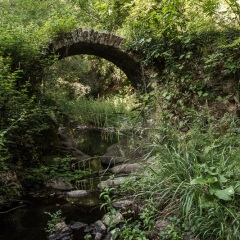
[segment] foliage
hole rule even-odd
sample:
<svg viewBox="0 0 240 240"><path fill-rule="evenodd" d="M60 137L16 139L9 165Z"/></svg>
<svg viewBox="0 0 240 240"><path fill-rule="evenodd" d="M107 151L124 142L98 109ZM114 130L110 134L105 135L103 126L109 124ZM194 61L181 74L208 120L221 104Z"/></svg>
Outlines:
<svg viewBox="0 0 240 240"><path fill-rule="evenodd" d="M164 232L162 232L160 233L161 239L166 239L181 240L183 239L181 231L177 229L176 228L174 224L172 224L168 226L166 231Z"/></svg>
<svg viewBox="0 0 240 240"><path fill-rule="evenodd" d="M0 163L1 177L8 172L17 171L22 180L45 179L48 172L51 177L66 175L72 180L76 176L70 167L69 158L57 159L59 165L44 166L41 160L42 155L50 153L56 136L56 113L64 113L79 123L102 127L115 126L119 131L127 126L130 130L140 119L137 111L131 111L137 105L128 85L122 94L119 90L126 82L118 80L117 92L125 97L105 97L97 98L98 94L113 90L114 80L122 76L120 72L115 79L116 68L98 59L89 57L74 57L49 68L52 73L47 72L47 67L53 63L53 59L42 59L42 48L46 46L49 39L78 27L92 27L102 30L114 31L127 37L126 49L141 52L142 63L150 65L154 63L156 73L149 77L155 80L149 86L153 91L140 97L145 106L143 110L148 117L147 125L141 131L148 132L143 138L147 153L145 158L153 157L146 171L147 177L129 182L123 186L125 191L134 191L135 197L145 208L139 213L139 221L124 224L123 231L119 232L121 239L146 239L145 232L154 229L154 219L175 214L183 224L181 231L186 231L205 239L239 239L239 166L239 134L239 80L240 74L239 41L239 1L235 0L161 0L123 0L86 0L82 1L48 0L44 1L22 0L2 0L0 5ZM3 177L0 189L1 195L6 195L11 198L19 194L17 178L10 181ZM81 98L75 88L75 83L89 85L95 98ZM172 223L163 237L177 239L180 235L178 226ZM60 213L50 214L52 218L48 230L52 233L55 222L60 221ZM109 191L102 193L108 207L112 212L112 198ZM46 71L43 80L43 67ZM63 84L59 84L62 76ZM226 112L233 114L228 117ZM67 68L72 73L66 73Z"/></svg>
<svg viewBox="0 0 240 240"><path fill-rule="evenodd" d="M48 162L41 162L36 166L29 167L23 170L22 174L18 174L22 177L21 181L25 188L37 190L41 189L44 184L48 183L48 180L53 181L56 179L63 179L68 182L70 182L73 184L77 183L77 179L78 180L92 173L90 169L82 169L74 167L73 166L72 161L72 157L68 156L64 157L54 157L52 161Z"/></svg>
<svg viewBox="0 0 240 240"><path fill-rule="evenodd" d="M66 58L54 64L45 70L44 80L45 84L45 94L51 97L56 101L60 100L73 100L81 98L83 96L93 96L95 99L99 96L105 96L109 94L119 94L126 93L131 87L128 80L123 72L111 63L103 59L93 56L81 55L79 56L74 56Z"/></svg>
<svg viewBox="0 0 240 240"><path fill-rule="evenodd" d="M47 45L48 39L56 35L69 31L77 27L77 14L69 3L60 0L56 1L49 0L45 1L21 0L12 1L8 0L0 1L1 14L0 12L0 46L0 55L4 57L8 57L12 59L11 70L21 70L21 78L18 79L18 84L24 84L27 80L32 84L30 88L34 91L40 87L36 85L41 83L41 78L42 68L49 63L48 59L42 60L42 47Z"/></svg>
<svg viewBox="0 0 240 240"><path fill-rule="evenodd" d="M73 116L78 123L92 126L103 127L117 127L121 128L126 123L131 126L134 124L136 116L137 116L137 112L131 111L135 104L136 99L133 94L132 96L121 97L115 96L95 99L91 98L82 98L73 102L74 101L64 102L60 105L64 110L64 112L70 114L68 115Z"/></svg>
<svg viewBox="0 0 240 240"><path fill-rule="evenodd" d="M100 194L100 198L103 198L105 202L101 205L101 208L106 207L107 211L112 214L112 215L116 213L116 211L112 204L114 200L114 198L115 197L111 196L113 191L116 189L113 188L105 187L103 192Z"/></svg>
<svg viewBox="0 0 240 240"><path fill-rule="evenodd" d="M124 21L128 15L129 14L128 9L128 4L132 1L130 0L106 0L102 1L96 0L72 0L73 3L75 3L82 17L81 22L82 25L87 27L88 28L90 27L95 29L106 30L113 32L117 30L122 27Z"/></svg>
<svg viewBox="0 0 240 240"><path fill-rule="evenodd" d="M128 182L123 187L124 191L134 190L136 198L143 201L147 198L152 198L152 207L159 211L159 217L163 217L169 215L176 215L184 223L182 231L187 231L204 239L239 239L239 225L238 227L239 216L238 212L240 207L238 202L239 190L239 178L240 170L238 166L239 156L239 137L235 130L239 122L231 116L226 117L221 121L217 121L212 118L207 118L207 125L202 125L203 119L199 117L196 122L192 125L189 131L185 134L175 128L168 128L160 127L151 134L148 157L154 157L149 166L146 170L147 178L140 179L137 183L133 182ZM223 124L227 124L227 129L222 130ZM145 212L143 211L140 216Z"/></svg>
<svg viewBox="0 0 240 240"><path fill-rule="evenodd" d="M52 218L47 222L47 228L45 230L46 232L51 234L55 232L56 230L56 224L60 223L62 220L62 214L61 210L59 210L54 213L46 212L44 213L48 215Z"/></svg>
<svg viewBox="0 0 240 240"><path fill-rule="evenodd" d="M119 235L120 239L125 239L134 240L132 239L141 240L147 240L146 234L145 231L141 230L141 223L139 222L134 222L134 224L125 223L123 227L122 231L119 232Z"/></svg>

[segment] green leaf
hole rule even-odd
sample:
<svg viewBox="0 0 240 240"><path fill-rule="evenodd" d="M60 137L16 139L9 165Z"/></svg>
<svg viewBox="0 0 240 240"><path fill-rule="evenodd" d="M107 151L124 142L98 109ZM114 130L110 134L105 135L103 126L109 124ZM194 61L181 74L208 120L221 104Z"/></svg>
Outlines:
<svg viewBox="0 0 240 240"><path fill-rule="evenodd" d="M206 179L203 179L202 177L198 177L194 179L190 182L190 185L201 184L205 184L206 183Z"/></svg>
<svg viewBox="0 0 240 240"><path fill-rule="evenodd" d="M202 208L207 208L216 207L217 203L215 202L213 197L211 195L204 193L200 198L200 204Z"/></svg>
<svg viewBox="0 0 240 240"><path fill-rule="evenodd" d="M209 178L206 178L198 177L194 179L190 182L190 185L201 184L209 184L217 182L219 180L215 177Z"/></svg>
<svg viewBox="0 0 240 240"><path fill-rule="evenodd" d="M229 180L227 178L221 175L220 175L219 180L221 183L225 183Z"/></svg>
<svg viewBox="0 0 240 240"><path fill-rule="evenodd" d="M219 190L215 191L214 195L218 197L220 199L227 201L231 200L231 197L234 193L234 188L231 186L225 189L221 190Z"/></svg>

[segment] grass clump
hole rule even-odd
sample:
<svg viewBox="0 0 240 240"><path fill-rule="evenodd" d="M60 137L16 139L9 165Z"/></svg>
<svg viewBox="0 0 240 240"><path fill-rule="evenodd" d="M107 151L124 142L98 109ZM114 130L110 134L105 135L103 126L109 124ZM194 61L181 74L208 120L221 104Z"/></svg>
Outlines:
<svg viewBox="0 0 240 240"><path fill-rule="evenodd" d="M124 123L126 122L130 125L134 124L134 120L137 116L137 112L131 110L136 106L136 98L133 96L127 96L123 97L117 96L111 96L113 97L97 98L99 99L89 98L84 97L79 99L80 100L64 102L62 106L67 113L71 116L74 116L75 120L80 124L84 125L100 127L116 127L120 128L125 126Z"/></svg>
<svg viewBox="0 0 240 240"><path fill-rule="evenodd" d="M185 133L174 127L168 128L163 125L155 129L155 134L151 134L151 138L147 147L149 152L146 156L148 163L145 169L145 177L133 182L129 182L122 188L127 191L131 190L137 202L140 202L141 210L140 217L146 206L146 199L151 199L151 208L155 209L153 216L148 216L148 218L154 217L155 221L160 220L164 220L175 216L181 222L180 227L182 235L186 234L196 236L200 239L207 239L211 240L222 239L232 240L233 239L240 239L239 229L240 213L240 206L239 201L240 187L239 148L240 138L237 132L239 120L229 115L224 117L220 120L216 121L212 118L207 119L207 124L199 114L197 120L191 124L190 129ZM177 239L182 239L179 232ZM163 233L155 233L162 235Z"/></svg>

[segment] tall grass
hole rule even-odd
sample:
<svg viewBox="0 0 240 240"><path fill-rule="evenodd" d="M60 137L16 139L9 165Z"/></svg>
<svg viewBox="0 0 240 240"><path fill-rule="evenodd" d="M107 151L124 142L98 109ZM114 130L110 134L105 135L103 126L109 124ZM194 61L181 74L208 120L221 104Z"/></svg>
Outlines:
<svg viewBox="0 0 240 240"><path fill-rule="evenodd" d="M158 218L164 219L170 216L177 216L183 223L183 230L202 239L213 240L235 240L240 239L239 222L240 224L240 173L239 169L240 153L240 137L237 131L239 122L231 116L227 116L220 121L209 120L207 124L202 124L202 119L198 118L191 126L190 130L186 133L183 133L176 128L163 128L164 124L155 130L155 134L151 134L151 143L148 144L149 153L147 157L148 160L144 178L140 179L137 183L131 182L127 183L126 190L130 188L134 189L135 195L138 200L149 198L153 199L154 206L158 211ZM152 157L150 163L148 156Z"/></svg>
<svg viewBox="0 0 240 240"><path fill-rule="evenodd" d="M127 96L123 97L115 96L110 97L102 98L95 99L91 98L86 98L84 97L75 101L67 101L62 104L62 106L67 113L73 117L80 124L93 126L100 127L123 127L125 123L125 125L130 125L134 124L134 119L137 115L137 112L131 110L136 106L136 100L134 96Z"/></svg>

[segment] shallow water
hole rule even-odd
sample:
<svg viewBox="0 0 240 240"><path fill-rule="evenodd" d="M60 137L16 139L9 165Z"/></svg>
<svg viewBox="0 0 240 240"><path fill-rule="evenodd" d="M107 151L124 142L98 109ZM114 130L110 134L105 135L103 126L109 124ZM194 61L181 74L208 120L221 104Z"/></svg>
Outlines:
<svg viewBox="0 0 240 240"><path fill-rule="evenodd" d="M49 216L43 212L47 212L54 213L61 209L63 218L64 216L66 224L70 224L77 221L89 224L93 223L98 220L101 219L104 213L100 211L100 201L98 198L98 192L93 192L90 196L80 201L68 201L61 195L56 195L52 197L46 198L36 198L28 197L26 200L29 202L24 202L18 205L26 205L25 207L17 209L11 212L4 214L0 214L0 240L43 240L47 239L47 235L45 229L47 225L47 221L50 220L50 216ZM79 240L84 239L85 232L81 231L75 232L73 240Z"/></svg>
<svg viewBox="0 0 240 240"><path fill-rule="evenodd" d="M16 202L13 208L25 205L24 206L8 213L0 214L0 240L43 240L47 239L47 235L45 229L47 227L47 223L51 217L43 212L55 213L60 209L62 212L62 216L67 224L71 224L75 222L82 222L88 224L90 224L102 218L104 214L100 209L101 202L99 199L99 192L96 191L97 185L101 180L107 177L105 173L103 177L101 173L106 171L102 167L100 158L97 157L90 161L88 168L96 173L87 177L89 178L77 180L76 185L78 189L87 190L91 190L91 194L81 199L67 199L64 195L58 194L52 194L44 198L27 196L22 202ZM84 131L75 129L70 132L72 134L78 143L80 150L91 156L100 156L104 154L107 148L115 142L116 142L116 136L112 137L112 139L103 139L100 131L90 130L92 131ZM86 233L82 230L73 232L73 240L83 240Z"/></svg>

